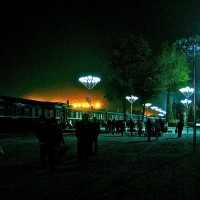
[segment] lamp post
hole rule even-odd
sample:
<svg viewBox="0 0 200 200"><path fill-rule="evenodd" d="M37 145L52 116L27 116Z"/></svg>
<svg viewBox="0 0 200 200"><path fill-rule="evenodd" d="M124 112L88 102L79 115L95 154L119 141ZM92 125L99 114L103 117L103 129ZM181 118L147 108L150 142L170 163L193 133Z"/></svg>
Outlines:
<svg viewBox="0 0 200 200"><path fill-rule="evenodd" d="M197 152L196 151L196 66L197 62L200 58L200 38L198 35L194 37L189 37L188 39L184 38L181 39L176 41L176 44L179 49L188 60L192 63L193 71L193 84L194 89L193 110L194 114L193 112L194 119L193 117L193 153Z"/></svg>
<svg viewBox="0 0 200 200"><path fill-rule="evenodd" d="M189 129L188 124L188 105L193 101L186 99L185 100L181 100L181 103L187 108L185 110L186 114L185 125L186 123L187 132L188 134L188 127Z"/></svg>
<svg viewBox="0 0 200 200"><path fill-rule="evenodd" d="M90 76L80 77L79 80L86 88L87 86L88 92L88 98L87 96L86 100L89 104L89 111L91 111L91 91L96 84L100 82L100 78L98 77L96 77L89 75Z"/></svg>
<svg viewBox="0 0 200 200"><path fill-rule="evenodd" d="M182 100L181 103L183 103L186 107L186 122L187 134L188 132L188 127L189 129L188 124L188 104L191 103L191 102L192 101L187 99L188 98L194 93L194 89L187 86L187 87L179 89L179 91L187 98L184 100Z"/></svg>
<svg viewBox="0 0 200 200"><path fill-rule="evenodd" d="M126 96L126 98L131 104L131 120L132 118L132 104L139 98L137 97L132 95L130 96Z"/></svg>

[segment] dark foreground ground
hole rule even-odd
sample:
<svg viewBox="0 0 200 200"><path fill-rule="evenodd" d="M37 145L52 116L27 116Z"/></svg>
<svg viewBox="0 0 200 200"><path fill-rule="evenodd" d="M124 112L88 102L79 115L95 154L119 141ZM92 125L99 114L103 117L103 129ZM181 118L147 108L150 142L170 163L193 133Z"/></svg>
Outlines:
<svg viewBox="0 0 200 200"><path fill-rule="evenodd" d="M65 143L71 147L66 157L62 160L62 164L58 167L56 173L51 174L47 171L39 171L39 149L38 142L32 133L28 135L24 134L16 135L11 138L0 136L0 145L5 152L4 156L0 158L0 200L26 200L30 199L39 200L43 199L54 200L80 200L95 200L99 199L106 200L127 200L131 199L140 200L187 200L200 200L200 161L199 134L197 134L197 150L196 154L192 154L193 138L192 133L184 133L182 138L178 139L176 133L166 133L156 141L153 137L151 142L147 142L147 137L130 136L127 132L124 136L112 135L109 133L99 135L99 152L98 156L90 156L90 161L87 168L81 170L77 168L76 157L76 139L73 133L69 134L65 133Z"/></svg>

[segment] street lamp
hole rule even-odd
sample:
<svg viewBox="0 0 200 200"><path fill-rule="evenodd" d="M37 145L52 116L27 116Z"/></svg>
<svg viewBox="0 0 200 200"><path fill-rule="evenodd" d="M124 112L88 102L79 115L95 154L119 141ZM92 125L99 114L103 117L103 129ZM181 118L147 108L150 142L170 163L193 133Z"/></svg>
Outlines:
<svg viewBox="0 0 200 200"><path fill-rule="evenodd" d="M126 98L131 104L131 120L132 118L132 105L138 98L138 97L131 95L133 96L126 96Z"/></svg>
<svg viewBox="0 0 200 200"><path fill-rule="evenodd" d="M187 86L187 87L179 89L180 92L187 98L188 98L194 93L194 89Z"/></svg>
<svg viewBox="0 0 200 200"><path fill-rule="evenodd" d="M187 87L179 89L180 92L187 98L188 98L194 93L194 89L187 86ZM188 127L189 129L188 124L188 104L192 102L191 100L185 99L186 100L182 100L181 103L183 103L186 107L186 122L185 120L186 124L187 132L188 134Z"/></svg>
<svg viewBox="0 0 200 200"><path fill-rule="evenodd" d="M189 129L188 124L188 105L193 101L186 99L185 100L181 100L181 102L186 108L186 112L185 110L186 115L185 124L186 122L187 134L188 132L188 127Z"/></svg>
<svg viewBox="0 0 200 200"><path fill-rule="evenodd" d="M194 117L193 122L193 153L197 152L196 151L196 66L197 62L200 58L200 38L197 34L195 37L189 37L188 39L184 38L181 39L176 41L176 44L179 49L188 60L192 63L193 69L193 84L194 89L193 110L194 113L193 114Z"/></svg>
<svg viewBox="0 0 200 200"><path fill-rule="evenodd" d="M87 96L86 100L89 104L89 112L91 109L91 91L96 84L100 82L100 78L98 77L96 77L89 75L90 76L80 77L79 80L86 88L87 86L88 92L88 98Z"/></svg>

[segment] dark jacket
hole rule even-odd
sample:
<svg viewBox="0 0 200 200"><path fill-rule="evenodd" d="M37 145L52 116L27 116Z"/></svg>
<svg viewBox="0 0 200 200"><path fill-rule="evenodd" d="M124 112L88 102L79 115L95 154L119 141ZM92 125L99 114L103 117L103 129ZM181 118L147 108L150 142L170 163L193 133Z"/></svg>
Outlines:
<svg viewBox="0 0 200 200"><path fill-rule="evenodd" d="M45 118L39 118L39 120L37 122L35 134L40 143L45 143L54 141L53 140L53 135L51 133L50 129L50 125L49 121Z"/></svg>

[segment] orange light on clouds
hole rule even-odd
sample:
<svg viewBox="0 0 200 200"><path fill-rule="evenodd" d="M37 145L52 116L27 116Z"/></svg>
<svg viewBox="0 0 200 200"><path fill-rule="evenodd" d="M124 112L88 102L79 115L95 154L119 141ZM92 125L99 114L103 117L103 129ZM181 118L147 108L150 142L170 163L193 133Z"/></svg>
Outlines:
<svg viewBox="0 0 200 200"><path fill-rule="evenodd" d="M65 88L66 87L57 86L53 86L50 88L45 88L35 91L30 91L32 92L26 94L21 97L22 98L47 102L55 102L66 103L68 99L69 100L69 104L73 106L75 108L89 108L89 103L85 102L88 95L88 91L83 88L76 88L72 86L69 89L69 86ZM110 106L113 106L104 98L104 94L103 91L98 91L94 90L91 97L92 101L92 107L96 109L105 108L109 109Z"/></svg>
<svg viewBox="0 0 200 200"><path fill-rule="evenodd" d="M98 101L95 105L95 108L98 109L102 106L101 105Z"/></svg>

